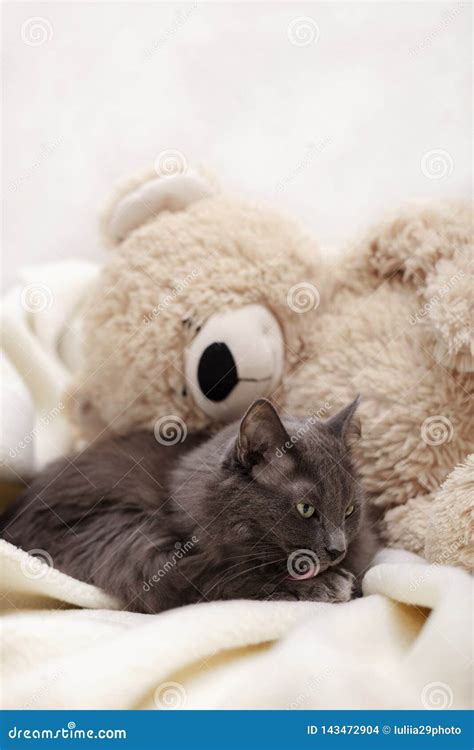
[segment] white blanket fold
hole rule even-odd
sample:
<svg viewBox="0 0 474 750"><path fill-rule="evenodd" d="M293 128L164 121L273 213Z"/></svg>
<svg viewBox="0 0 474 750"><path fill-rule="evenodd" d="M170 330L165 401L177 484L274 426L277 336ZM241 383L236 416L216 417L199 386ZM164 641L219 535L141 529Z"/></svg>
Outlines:
<svg viewBox="0 0 474 750"><path fill-rule="evenodd" d="M81 363L81 321L88 294L99 273L99 266L86 261L70 259L54 263L47 263L23 268L18 271L18 283L1 299L0 318L0 370L3 382L0 397L0 478L15 481L32 475L46 464L70 451L73 437L63 401L65 389Z"/></svg>
<svg viewBox="0 0 474 750"><path fill-rule="evenodd" d="M243 600L194 605L153 616L119 611L114 600L95 588L52 569L1 540L3 631L3 703L5 708L113 709L136 708L464 708L470 705L470 643L472 627L469 575L457 569L430 565L413 556L395 549L385 553L364 578L364 598L337 605L307 602L256 602Z"/></svg>

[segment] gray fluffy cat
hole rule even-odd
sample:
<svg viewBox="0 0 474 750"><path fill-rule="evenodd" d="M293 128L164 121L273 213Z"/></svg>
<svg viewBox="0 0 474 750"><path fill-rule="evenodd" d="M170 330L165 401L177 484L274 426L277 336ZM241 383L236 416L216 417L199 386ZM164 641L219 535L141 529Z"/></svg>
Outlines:
<svg viewBox="0 0 474 750"><path fill-rule="evenodd" d="M360 431L355 413L357 400L327 421L287 419L282 422L271 403L261 398L250 407L241 422L224 428L213 437L195 436L175 445L161 445L152 433L140 432L122 438L104 439L73 458L55 462L36 478L1 519L1 534L6 540L26 550L45 550L52 558L56 569L100 587L118 598L125 609L153 613L193 602L233 598L344 601L354 596L375 552L375 542L364 515L364 497L350 458L350 444Z"/></svg>

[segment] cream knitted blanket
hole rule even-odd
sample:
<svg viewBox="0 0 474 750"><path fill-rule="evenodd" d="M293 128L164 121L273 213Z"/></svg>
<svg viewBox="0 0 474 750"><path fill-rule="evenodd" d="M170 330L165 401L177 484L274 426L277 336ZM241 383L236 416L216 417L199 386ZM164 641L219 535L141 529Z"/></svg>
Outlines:
<svg viewBox="0 0 474 750"><path fill-rule="evenodd" d="M63 574L1 540L0 545L1 573L3 707L20 709L241 708L464 708L470 705L472 612L470 575L458 569L428 564L409 553L396 550L384 551L364 579L364 597L344 604L236 601L192 605L158 615L146 615L119 611L113 600L95 588Z"/></svg>

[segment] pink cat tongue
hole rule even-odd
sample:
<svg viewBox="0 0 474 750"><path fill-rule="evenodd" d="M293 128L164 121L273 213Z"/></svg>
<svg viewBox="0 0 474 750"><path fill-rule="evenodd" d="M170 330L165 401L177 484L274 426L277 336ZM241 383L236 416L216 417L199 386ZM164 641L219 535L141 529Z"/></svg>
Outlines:
<svg viewBox="0 0 474 750"><path fill-rule="evenodd" d="M306 580L311 578L315 576L315 574L316 574L314 570L309 570L308 572L301 575L298 575L297 579L302 580Z"/></svg>
<svg viewBox="0 0 474 750"><path fill-rule="evenodd" d="M297 581L302 580L306 580L316 576L317 571L312 571L311 569L307 572L297 576L291 576L291 575L287 577L287 580Z"/></svg>

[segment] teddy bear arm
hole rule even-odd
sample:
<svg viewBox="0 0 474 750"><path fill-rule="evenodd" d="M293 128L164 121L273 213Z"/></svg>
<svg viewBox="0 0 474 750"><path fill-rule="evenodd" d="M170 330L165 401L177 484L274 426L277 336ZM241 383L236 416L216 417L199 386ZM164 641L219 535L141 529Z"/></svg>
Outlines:
<svg viewBox="0 0 474 750"><path fill-rule="evenodd" d="M444 564L460 566L472 572L474 565L474 517L474 454L470 454L464 462L452 470L441 487L435 492L427 532L424 555L428 561L434 564Z"/></svg>
<svg viewBox="0 0 474 750"><path fill-rule="evenodd" d="M463 201L438 204L412 204L389 216L371 228L355 249L359 258L361 272L369 273L380 283L399 283L412 290L415 302L410 319L411 325L419 324L430 329L432 336L430 345L433 349L433 355L445 368L466 372L474 372L474 339L472 335L474 302L474 277L472 259L472 220L470 208Z"/></svg>
<svg viewBox="0 0 474 750"><path fill-rule="evenodd" d="M439 489L425 495L418 495L402 505L388 510L383 520L381 532L384 540L389 546L400 547L421 555L431 563L437 565L445 564L459 566L471 571L474 564L473 526L474 490L474 453L453 470Z"/></svg>
<svg viewBox="0 0 474 750"><path fill-rule="evenodd" d="M357 245L357 252L366 258L367 264L382 278L386 279L396 277L417 287L423 284L428 274L432 272L436 265L443 259L454 261L472 257L472 218L471 209L466 201L447 201L440 203L411 203L388 215L370 228Z"/></svg>
<svg viewBox="0 0 474 750"><path fill-rule="evenodd" d="M428 527L431 504L433 500L433 494L429 493L425 495L418 495L401 505L387 511L382 522L381 532L384 542L389 546L402 548L423 556Z"/></svg>

